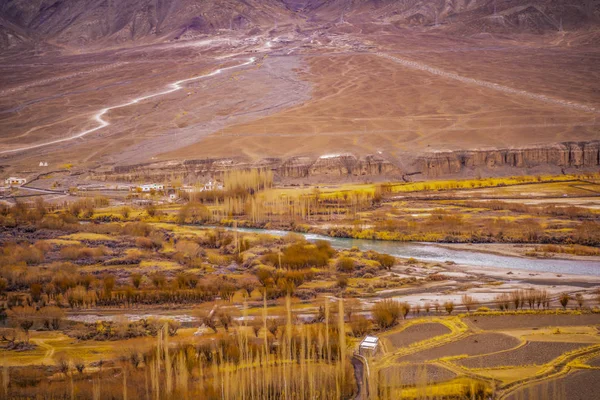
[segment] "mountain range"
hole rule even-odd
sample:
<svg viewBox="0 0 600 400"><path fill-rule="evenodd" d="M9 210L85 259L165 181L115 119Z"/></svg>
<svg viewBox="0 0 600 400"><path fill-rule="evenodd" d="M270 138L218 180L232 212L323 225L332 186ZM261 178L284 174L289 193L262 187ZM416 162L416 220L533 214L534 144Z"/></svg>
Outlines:
<svg viewBox="0 0 600 400"><path fill-rule="evenodd" d="M346 24L350 26L369 24L386 25L399 28L412 27L443 29L453 34L470 35L486 32L495 33L527 33L540 34L565 30L585 30L598 28L600 20L600 0L532 0L528 1L514 0L0 0L0 48L19 48L43 44L69 48L117 46L187 39L205 35L235 32L246 34L256 34L272 27L323 24Z"/></svg>

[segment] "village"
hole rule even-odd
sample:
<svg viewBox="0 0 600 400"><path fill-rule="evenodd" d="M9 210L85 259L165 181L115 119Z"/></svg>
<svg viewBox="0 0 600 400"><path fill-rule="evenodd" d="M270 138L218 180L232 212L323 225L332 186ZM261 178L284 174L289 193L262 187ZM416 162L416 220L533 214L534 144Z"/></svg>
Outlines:
<svg viewBox="0 0 600 400"><path fill-rule="evenodd" d="M56 172L25 176L11 176L4 179L4 185L0 187L0 202L11 205L21 201L30 201L38 197L50 202L57 200L65 201L66 196L71 197L74 202L76 197L105 196L115 201L115 205L124 204L138 205L175 203L199 193L225 191L224 182L209 177L194 184L146 183L112 182L80 182L75 180L73 184L69 184L69 179L56 179L62 173ZM40 161L40 167L49 165Z"/></svg>

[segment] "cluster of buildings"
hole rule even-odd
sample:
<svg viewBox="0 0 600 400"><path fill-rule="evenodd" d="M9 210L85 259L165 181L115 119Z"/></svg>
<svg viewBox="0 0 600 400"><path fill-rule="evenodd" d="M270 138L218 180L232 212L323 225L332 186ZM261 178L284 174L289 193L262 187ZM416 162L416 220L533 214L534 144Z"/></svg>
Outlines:
<svg viewBox="0 0 600 400"><path fill-rule="evenodd" d="M138 185L130 187L130 191L142 194L163 194L169 198L169 201L176 201L179 197L178 192L191 193L199 193L207 191L220 191L224 190L224 186L221 182L214 180L210 180L203 185L195 186L190 186L188 185L177 188L155 183Z"/></svg>
<svg viewBox="0 0 600 400"><path fill-rule="evenodd" d="M220 191L224 190L224 186L221 182L210 180L202 186L182 186L181 191L188 193L197 193L207 191Z"/></svg>
<svg viewBox="0 0 600 400"><path fill-rule="evenodd" d="M26 178L10 177L5 180L5 186L8 187L16 187L25 185L27 182Z"/></svg>

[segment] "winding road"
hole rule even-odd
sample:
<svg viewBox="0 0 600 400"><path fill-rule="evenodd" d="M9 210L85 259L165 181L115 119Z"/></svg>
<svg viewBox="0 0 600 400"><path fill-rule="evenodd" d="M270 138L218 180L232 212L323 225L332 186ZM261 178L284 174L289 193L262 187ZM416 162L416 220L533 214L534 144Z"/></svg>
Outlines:
<svg viewBox="0 0 600 400"><path fill-rule="evenodd" d="M252 56L247 62L229 67L221 68L207 74L177 81L168 85L169 89L159 92L137 98L126 103L102 109L95 114L92 119L98 123L96 127L83 131L75 135L68 137L38 144L9 150L0 151L0 155L4 154L15 153L34 149L78 139L100 130L110 125L108 121L103 118L109 111L130 106L151 98L162 96L181 90L186 83L211 77L218 75L226 71L243 67L254 63L257 59Z"/></svg>

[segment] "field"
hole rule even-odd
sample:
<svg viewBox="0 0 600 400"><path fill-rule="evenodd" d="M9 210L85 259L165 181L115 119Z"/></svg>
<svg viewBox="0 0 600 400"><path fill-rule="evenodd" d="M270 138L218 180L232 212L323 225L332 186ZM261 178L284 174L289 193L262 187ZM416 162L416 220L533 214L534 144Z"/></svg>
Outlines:
<svg viewBox="0 0 600 400"><path fill-rule="evenodd" d="M446 334L452 332L447 327L439 323L425 323L419 324L411 325L402 331L385 336L394 347L395 348L409 346L414 343Z"/></svg>
<svg viewBox="0 0 600 400"><path fill-rule="evenodd" d="M60 206L40 202L4 208L1 214L0 293L6 323L0 330L3 369L3 394L10 398L31 396L43 389L54 399L75 392L92 398L138 396L145 393L158 398L164 386L167 398L187 393L214 399L224 397L236 398L241 390L261 398L276 398L285 389L304 394L305 398L349 398L360 392L382 393L379 398L483 398L489 395L508 396L534 384L572 376L570 372L593 366L600 347L598 336L597 277L516 271L508 273L488 268L391 256L384 252L392 242L355 246L353 241L335 249L328 240L314 240L292 232L237 230L238 218L220 222L233 228L199 226L198 222L210 222L209 206L218 213L217 205L194 203L138 208L110 205L111 200L95 197ZM367 334L376 335L381 341L376 353L358 357L360 340ZM331 187L318 194L323 206L343 207L335 201L339 188ZM380 189L373 185L348 187L350 193L373 193ZM387 197L382 206L402 209L399 201ZM365 208L355 214L370 219L377 211ZM327 215L314 210L308 225ZM402 211L411 218L421 203ZM560 213L543 218L561 218L577 224ZM479 212L480 205L470 205L471 212ZM499 212L496 204L485 212ZM315 197L314 189L304 193ZM590 213L584 207L576 213Z"/></svg>
<svg viewBox="0 0 600 400"><path fill-rule="evenodd" d="M419 344L393 348L385 347L381 354L369 360L371 371L378 376L371 381L371 385L384 385L388 391L404 398L418 398L426 393L444 392L448 394L461 390L461 385L455 383L461 379L471 380L470 384L463 384L462 390L476 390L494 398L506 399L541 398L566 399L576 398L589 399L593 387L582 381L584 375L590 379L596 372L587 368L585 362L593 364L600 351L597 335L598 320L594 314L556 314L510 315L478 313L478 316L461 315L461 320L471 326L474 320L484 320L493 331L483 331L479 328L464 328L443 339L435 340L424 340ZM525 328L519 321L528 319L551 322L547 330L541 331L537 328ZM395 332L404 332L403 328L396 328L383 336L392 338ZM421 324L428 325L427 318L423 318ZM579 338L576 343L571 342L575 336ZM509 327L519 325L520 330Z"/></svg>

